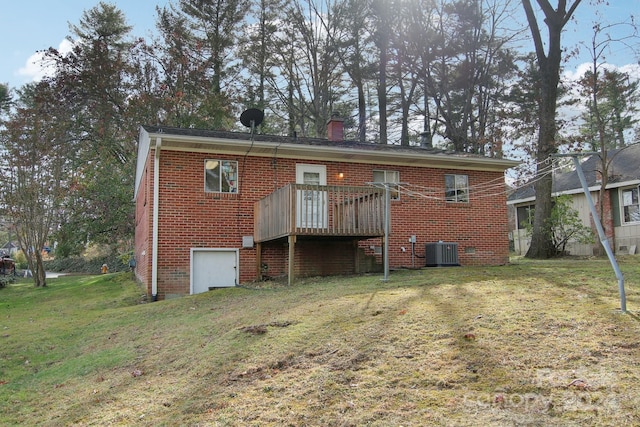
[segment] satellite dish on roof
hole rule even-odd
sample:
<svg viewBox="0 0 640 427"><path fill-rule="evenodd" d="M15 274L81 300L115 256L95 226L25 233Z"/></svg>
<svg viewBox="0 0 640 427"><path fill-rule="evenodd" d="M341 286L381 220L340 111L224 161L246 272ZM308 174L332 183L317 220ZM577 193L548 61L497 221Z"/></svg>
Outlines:
<svg viewBox="0 0 640 427"><path fill-rule="evenodd" d="M256 108L251 108L244 111L240 116L240 120L243 125L252 129L257 126L261 124L264 118L264 112Z"/></svg>

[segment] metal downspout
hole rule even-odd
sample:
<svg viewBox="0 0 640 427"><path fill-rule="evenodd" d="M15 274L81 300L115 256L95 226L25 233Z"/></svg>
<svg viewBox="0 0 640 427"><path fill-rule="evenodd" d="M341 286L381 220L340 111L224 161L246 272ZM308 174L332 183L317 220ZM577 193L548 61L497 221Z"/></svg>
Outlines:
<svg viewBox="0 0 640 427"><path fill-rule="evenodd" d="M156 138L154 161L154 168L153 203L152 235L152 297L152 301L157 301L158 286L157 285L158 267L157 263L158 259L158 234L159 212L159 183L160 161L160 154L162 141L160 137Z"/></svg>

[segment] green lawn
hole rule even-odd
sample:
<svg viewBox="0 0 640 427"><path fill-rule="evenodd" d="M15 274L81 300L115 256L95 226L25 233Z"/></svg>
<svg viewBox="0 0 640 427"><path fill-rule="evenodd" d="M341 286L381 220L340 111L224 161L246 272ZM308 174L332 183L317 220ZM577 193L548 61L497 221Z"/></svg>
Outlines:
<svg viewBox="0 0 640 427"><path fill-rule="evenodd" d="M619 259L626 281L628 314L620 314L617 280L606 259L534 261L515 259L510 266L443 268L391 272L390 281L383 282L380 275L305 279L291 287L275 281L143 305L140 290L128 273L51 279L47 288L35 289L25 281L0 290L0 425L200 425L223 426L478 426L529 426L640 425L640 291L640 257Z"/></svg>

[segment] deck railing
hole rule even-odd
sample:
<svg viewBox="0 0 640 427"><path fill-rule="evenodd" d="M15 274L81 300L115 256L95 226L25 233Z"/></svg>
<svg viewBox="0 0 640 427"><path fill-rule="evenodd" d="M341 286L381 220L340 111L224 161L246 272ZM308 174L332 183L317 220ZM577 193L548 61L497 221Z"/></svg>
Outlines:
<svg viewBox="0 0 640 427"><path fill-rule="evenodd" d="M373 187L349 186L325 186L301 184L289 184L255 203L254 220L255 218L254 239L257 243L292 235L303 236L354 236L367 237L382 236L384 232L384 219L385 203L384 190Z"/></svg>

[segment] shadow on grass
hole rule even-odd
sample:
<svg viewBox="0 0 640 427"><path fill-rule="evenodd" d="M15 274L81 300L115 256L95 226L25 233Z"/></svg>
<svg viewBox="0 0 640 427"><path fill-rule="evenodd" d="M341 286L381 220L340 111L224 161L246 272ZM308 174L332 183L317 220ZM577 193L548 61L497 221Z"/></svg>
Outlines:
<svg viewBox="0 0 640 427"><path fill-rule="evenodd" d="M87 389L62 387L55 392L68 398L62 421L108 423L144 422L162 424L193 424L203 421L229 420L229 425L287 424L304 425L309 423L292 412L305 412L319 424L397 425L421 418L420 407L448 419L478 417L477 424L492 420L492 409L501 409L503 424L517 424L528 416L540 426L563 412L550 413L546 407L533 414L525 406L504 409L493 400L499 396L524 396L530 393L547 398L566 392L572 370L590 373L584 366L604 366L611 359L635 351L618 325L625 319L612 316L610 291L598 284L609 281L609 272L602 262L551 261L518 263L503 267L439 269L394 272L387 283L374 276L306 279L291 287L225 290L140 306L111 310L112 304L89 304L85 307L111 309L89 326L94 338L86 352L117 349L131 352L131 359L112 368L92 372L76 380L87 382ZM249 335L241 327L267 325L265 334ZM286 327L269 327L283 321L295 321ZM97 295L118 285L110 282ZM87 295L98 290L86 283ZM574 417L588 422L580 413Z"/></svg>

